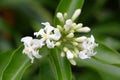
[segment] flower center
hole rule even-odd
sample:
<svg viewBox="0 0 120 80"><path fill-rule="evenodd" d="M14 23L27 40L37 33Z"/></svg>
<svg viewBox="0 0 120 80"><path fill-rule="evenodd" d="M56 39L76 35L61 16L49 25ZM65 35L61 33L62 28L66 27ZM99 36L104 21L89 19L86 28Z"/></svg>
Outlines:
<svg viewBox="0 0 120 80"><path fill-rule="evenodd" d="M30 51L27 47L25 50L26 55L27 54L31 53L30 52Z"/></svg>
<svg viewBox="0 0 120 80"><path fill-rule="evenodd" d="M46 39L50 36L46 34L43 34L42 37Z"/></svg>

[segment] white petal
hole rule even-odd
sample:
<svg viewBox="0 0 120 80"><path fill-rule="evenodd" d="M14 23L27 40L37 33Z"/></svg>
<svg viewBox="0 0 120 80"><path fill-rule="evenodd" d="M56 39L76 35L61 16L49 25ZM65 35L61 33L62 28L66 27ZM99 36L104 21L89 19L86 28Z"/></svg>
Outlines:
<svg viewBox="0 0 120 80"><path fill-rule="evenodd" d="M61 36L61 34L59 30L60 29L55 28L54 30L54 34L50 35L50 38L54 40L59 40Z"/></svg>
<svg viewBox="0 0 120 80"><path fill-rule="evenodd" d="M37 51L33 51L33 53L32 53L34 57L39 58L43 57L40 55L39 56L39 52Z"/></svg>
<svg viewBox="0 0 120 80"><path fill-rule="evenodd" d="M87 52L86 50L82 50L84 51L80 51L79 56L81 59L91 58L87 55L86 56Z"/></svg>
<svg viewBox="0 0 120 80"><path fill-rule="evenodd" d="M49 38L48 40L47 38L46 43L48 48L54 48L54 46L55 46L53 42L50 42Z"/></svg>
<svg viewBox="0 0 120 80"><path fill-rule="evenodd" d="M36 49L34 48L40 48L44 45L42 40L34 39L30 42L32 43L32 48Z"/></svg>
<svg viewBox="0 0 120 80"><path fill-rule="evenodd" d="M95 40L93 35L91 35L91 37L89 39L90 42L94 43Z"/></svg>
<svg viewBox="0 0 120 80"><path fill-rule="evenodd" d="M34 34L37 38L40 34L41 36L45 34L44 29L40 29L39 32L34 32Z"/></svg>
<svg viewBox="0 0 120 80"><path fill-rule="evenodd" d="M43 23L40 24L42 24L46 27L44 28L46 32L46 34L48 34L49 35L54 28L55 27L53 27L47 22Z"/></svg>
<svg viewBox="0 0 120 80"><path fill-rule="evenodd" d="M34 61L34 58L31 53L26 55L31 59L31 63L35 62Z"/></svg>
<svg viewBox="0 0 120 80"><path fill-rule="evenodd" d="M50 25L49 22L44 22L40 23L43 24L45 26L49 26Z"/></svg>
<svg viewBox="0 0 120 80"><path fill-rule="evenodd" d="M23 37L21 40L21 42L23 42L28 45L28 43L29 45L32 39L32 37L26 36L28 37Z"/></svg>

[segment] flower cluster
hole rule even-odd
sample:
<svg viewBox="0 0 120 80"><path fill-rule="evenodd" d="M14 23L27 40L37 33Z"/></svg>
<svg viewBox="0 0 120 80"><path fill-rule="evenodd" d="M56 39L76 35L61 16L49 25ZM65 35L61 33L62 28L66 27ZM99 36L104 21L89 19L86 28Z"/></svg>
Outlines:
<svg viewBox="0 0 120 80"><path fill-rule="evenodd" d="M93 35L90 36L92 37L82 36L77 37L76 38L75 33L86 33L90 31L90 28L88 27L83 27L83 25L82 23L78 23L78 24L74 22L79 15L80 15L81 11L81 9L77 9L73 14L71 18L69 20L67 17L67 13L61 14L63 13L59 12L57 13L57 17L60 22L60 23L56 28L50 25L48 22L42 23L45 27L41 29L37 32L36 32L33 34L37 37L40 36L40 39L34 39L31 37L25 37L20 40L23 42L24 42L25 49L24 47L23 53L25 53L31 60L32 63L34 59L35 58L33 57L38 58L42 57L39 54L39 49L44 46L47 46L49 48L54 48L56 46L61 49L61 53L60 53L62 57L64 57L66 56L68 60L69 60L71 64L76 65L76 63L74 59L75 58L77 57L83 59L90 58L90 57L95 55L96 53L95 51L94 53L94 48L99 45L95 43L95 40Z"/></svg>

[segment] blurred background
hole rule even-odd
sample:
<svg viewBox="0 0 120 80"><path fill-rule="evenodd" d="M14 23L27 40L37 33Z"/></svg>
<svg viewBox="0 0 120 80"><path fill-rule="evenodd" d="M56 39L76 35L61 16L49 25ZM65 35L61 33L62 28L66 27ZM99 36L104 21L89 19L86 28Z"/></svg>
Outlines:
<svg viewBox="0 0 120 80"><path fill-rule="evenodd" d="M22 44L20 40L22 37L27 36L33 36L33 32L37 31L39 30L41 26L41 22L47 21L53 24L53 20L55 12L56 9L60 1L61 0L0 0L0 53L6 52L6 51L15 49L21 45ZM104 43L108 46L120 52L120 0L85 0L82 10L82 12L78 20L78 22L82 22L85 26L89 26L91 29L92 30L90 34L93 34L97 40L98 40ZM72 67L73 73L74 74L73 77L74 78L77 80L102 80L97 72L89 68L83 67ZM41 74L41 71L40 73L36 70L38 70L38 67L36 63L35 62L36 65L30 67L32 73L28 70L23 77L23 80L38 80L36 79L40 76L37 74ZM28 76L32 75L33 77L31 78ZM54 78L51 74L52 79L54 80ZM41 65L38 66L41 66L42 64L41 62ZM43 80L45 79L40 79Z"/></svg>

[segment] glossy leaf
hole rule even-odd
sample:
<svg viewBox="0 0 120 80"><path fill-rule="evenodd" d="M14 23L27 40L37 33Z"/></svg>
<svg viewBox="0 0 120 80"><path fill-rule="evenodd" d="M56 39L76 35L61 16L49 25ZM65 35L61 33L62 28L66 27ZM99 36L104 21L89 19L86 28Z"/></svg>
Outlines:
<svg viewBox="0 0 120 80"><path fill-rule="evenodd" d="M23 46L19 48L13 53L14 55L13 54L12 59L10 63L8 65L3 74L3 80L20 80L26 68L27 69L29 65L30 67L30 62L28 58L24 55L22 54Z"/></svg>
<svg viewBox="0 0 120 80"><path fill-rule="evenodd" d="M96 35L107 35L105 34L109 35L107 34L114 36L112 35L117 36L119 36L120 34L119 27L120 29L119 25L120 27L120 23L118 22L108 22L110 23L98 24L92 27L95 27L92 31L93 34Z"/></svg>
<svg viewBox="0 0 120 80"><path fill-rule="evenodd" d="M93 58L100 60L109 64L114 64L112 65L116 64L119 64L120 66L120 54L117 52L109 48L103 44L102 43L98 43L100 44L99 47L96 48L97 53L95 57Z"/></svg>
<svg viewBox="0 0 120 80"><path fill-rule="evenodd" d="M13 51L8 51L8 52L0 54L0 80L2 80L4 70L5 70L11 60L12 56L11 52Z"/></svg>
<svg viewBox="0 0 120 80"><path fill-rule="evenodd" d="M81 8L82 8L84 1L85 0L61 0L61 1L56 11L57 12L67 13L68 15L67 19L68 18L71 18L72 15L76 9ZM59 22L57 18L56 19L56 15L54 19L54 23L55 25L59 24Z"/></svg>
<svg viewBox="0 0 120 80"><path fill-rule="evenodd" d="M103 79L107 76L105 74L109 75L110 78L114 77L115 78L118 80L119 78L120 80L120 75L119 77L120 71L120 67L115 66L108 64L102 62L94 59L90 59L82 60L78 59L75 61L78 61L78 65L82 66L81 65L94 69L92 70L96 70L99 74L100 72L103 78Z"/></svg>
<svg viewBox="0 0 120 80"><path fill-rule="evenodd" d="M42 80L46 80L46 76L47 76L47 80L56 80L55 77L56 77L53 70L53 66L51 66L51 62L49 60L48 56L44 57L41 61L40 59L39 72L39 79Z"/></svg>

